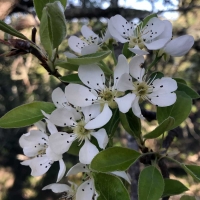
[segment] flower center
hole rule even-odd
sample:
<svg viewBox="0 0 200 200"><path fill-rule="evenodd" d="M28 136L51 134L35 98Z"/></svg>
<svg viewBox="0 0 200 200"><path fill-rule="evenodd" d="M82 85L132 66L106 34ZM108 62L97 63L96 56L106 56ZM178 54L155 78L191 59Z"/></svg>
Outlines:
<svg viewBox="0 0 200 200"><path fill-rule="evenodd" d="M142 49L144 48L143 40L140 34L137 36L132 36L130 37L129 46L130 48L134 48L137 44L139 48Z"/></svg>
<svg viewBox="0 0 200 200"><path fill-rule="evenodd" d="M116 90L113 90L109 88L104 88L106 89L102 90L100 94L99 93L99 97L102 98L100 99L104 101L104 103L107 102L109 106L110 107L114 109L115 108L117 108L117 104L114 99L116 97L122 96L124 93Z"/></svg>
<svg viewBox="0 0 200 200"><path fill-rule="evenodd" d="M81 121L77 123L77 124L73 129L73 131L76 135L77 139L79 139L79 141L82 141L86 138L90 139L91 135L90 134L91 130L88 130L84 128L85 124L86 124L85 121L81 120Z"/></svg>
<svg viewBox="0 0 200 200"><path fill-rule="evenodd" d="M137 96L141 97L140 98L140 101L146 99L147 94L151 93L152 87L145 82L139 82L137 81L133 83L133 84L135 88L133 91L136 95Z"/></svg>

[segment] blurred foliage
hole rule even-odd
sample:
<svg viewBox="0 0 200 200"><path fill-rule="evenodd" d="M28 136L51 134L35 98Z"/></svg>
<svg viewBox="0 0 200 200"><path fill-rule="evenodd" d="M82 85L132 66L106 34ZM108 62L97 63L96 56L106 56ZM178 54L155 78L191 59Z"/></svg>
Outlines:
<svg viewBox="0 0 200 200"><path fill-rule="evenodd" d="M19 146L18 141L20 136L28 131L28 127L17 129L0 129L0 199L5 200L11 200L15 199L20 200L30 199L35 200L51 200L60 198L49 191L41 191L41 188L48 184L55 182L58 169L58 163L54 164L47 174L42 177L34 178L30 176L30 167L20 165L20 160L23 159L22 150ZM12 57L7 58L0 56L0 117L10 110L22 104L38 100L43 101L51 101L51 92L58 86L64 89L64 85L59 83L55 78L49 76L47 72L40 66L37 59L30 55L24 56ZM188 54L183 57L177 58L171 58L167 64L163 61L157 64L153 70L163 71L168 76L183 78L192 88L200 92L200 23L199 0L189 0L183 1L179 0L178 7L192 7L189 11L180 13L180 17L173 23L174 36L186 34L191 34L195 39L195 43L194 47ZM174 155L177 159L187 163L195 163L200 165L200 99L193 101L193 108L190 117L182 124L177 137L169 150L169 154ZM19 14L14 14L7 18L15 28L22 31L27 37L31 38L31 30L34 25L38 28L39 22L30 14ZM72 20L67 23L68 33L68 37L73 34L81 37L80 29L83 24L89 24L96 33L101 33L106 27L105 20L93 19ZM190 192L186 194L200 196L200 184L194 183L191 177L186 178L185 172L172 163L168 163L172 179L178 177L180 181L190 188ZM69 0L68 8L78 6L83 8L94 7L99 7L106 2L108 6L117 6L117 0L89 1L90 0L75 1ZM126 134L120 125L117 131L114 141L116 146L127 146L127 140ZM27 13L27 8L30 13L31 1L20 1L13 12L17 12L17 8L21 8L20 11ZM150 122L142 121L143 133L153 130L157 125L155 121ZM67 170L74 164L78 162L77 158L69 154L65 154L65 158L67 166ZM67 47L67 40L65 40L59 49L59 59L65 58L64 52L69 50ZM158 140L150 140L148 146L155 149L162 143L162 137ZM116 56L121 53L122 45L115 44L115 50ZM9 50L5 45L4 45L0 45L0 55ZM175 1L165 0L156 0L161 2L165 5L170 5ZM155 110L156 108L148 104L144 104L145 109L150 110ZM105 60L110 68L113 64L112 61L108 56ZM62 75L66 75L72 72L58 68ZM145 63L146 65L152 61L149 55ZM35 43L39 44L38 32ZM1 31L0 38L4 37ZM147 0L151 3L156 1ZM22 8L19 5L27 6ZM75 179L78 177L69 177ZM180 197L175 198L180 200Z"/></svg>

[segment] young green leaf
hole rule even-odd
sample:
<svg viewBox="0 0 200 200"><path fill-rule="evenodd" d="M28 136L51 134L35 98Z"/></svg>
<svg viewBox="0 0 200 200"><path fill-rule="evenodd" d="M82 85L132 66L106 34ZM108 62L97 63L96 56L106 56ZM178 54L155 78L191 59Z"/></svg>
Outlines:
<svg viewBox="0 0 200 200"><path fill-rule="evenodd" d="M193 99L195 99L200 98L200 95L195 91L191 88L189 87L185 84L178 82L177 83L178 87L177 91L182 91L186 93L187 95Z"/></svg>
<svg viewBox="0 0 200 200"><path fill-rule="evenodd" d="M119 115L119 109L114 109L113 112L111 119L109 121L104 127L105 128L107 133L109 136L110 137L112 137L115 133L118 126L120 120Z"/></svg>
<svg viewBox="0 0 200 200"><path fill-rule="evenodd" d="M98 200L130 200L130 198L127 190L120 179L117 177L109 174L99 173L93 173L94 180L95 184L95 188L100 196L99 195Z"/></svg>
<svg viewBox="0 0 200 200"><path fill-rule="evenodd" d="M126 148L120 147L112 147L102 151L96 155L92 161L90 166L93 170L101 172L102 172L123 171L128 169L132 163L133 164L140 156L140 153L134 150Z"/></svg>
<svg viewBox="0 0 200 200"><path fill-rule="evenodd" d="M37 15L40 20L41 20L42 16L42 11L44 7L45 7L47 3L52 3L56 1L59 1L57 0L33 0L35 10L36 10ZM67 0L59 0L63 6L65 8L67 4Z"/></svg>
<svg viewBox="0 0 200 200"><path fill-rule="evenodd" d="M48 15L47 8L45 7L42 12L42 16L40 26L40 39L42 44L44 48L48 54L50 58L52 57L52 53L53 49L52 43L51 40L52 42L51 29L49 27L49 20Z"/></svg>
<svg viewBox="0 0 200 200"><path fill-rule="evenodd" d="M141 133L141 123L140 119L133 114L131 110L130 111L126 113L121 113L120 111L120 117L121 123L125 130L131 135L135 137L140 137Z"/></svg>
<svg viewBox="0 0 200 200"><path fill-rule="evenodd" d="M22 105L13 109L0 118L0 127L3 128L16 128L23 127L31 125L36 122L44 118L43 114L42 114L41 110L45 111L47 113L51 113L55 108L54 104L46 102L41 102L37 101L39 102L34 102L27 104Z"/></svg>
<svg viewBox="0 0 200 200"><path fill-rule="evenodd" d="M129 43L128 42L123 45L122 53L127 59L134 56L134 53L132 52L128 49L129 47Z"/></svg>
<svg viewBox="0 0 200 200"><path fill-rule="evenodd" d="M55 64L55 66L58 66L65 69L72 71L78 71L78 69L79 65L72 64L66 61L56 61Z"/></svg>
<svg viewBox="0 0 200 200"><path fill-rule="evenodd" d="M169 117L166 119L160 124L155 129L149 133L145 135L144 134L144 138L149 139L156 138L163 134L166 130L167 131L171 129L171 127L173 127L175 119L174 121L174 118L170 117Z"/></svg>
<svg viewBox="0 0 200 200"><path fill-rule="evenodd" d="M96 63L102 60L106 57L112 52L110 51L101 51L91 54L82 56L75 58L67 58L67 61L70 63L77 65L84 65Z"/></svg>
<svg viewBox="0 0 200 200"><path fill-rule="evenodd" d="M71 75L64 76L59 79L64 82L71 83L82 84L82 83L78 75L79 74L69 74Z"/></svg>
<svg viewBox="0 0 200 200"><path fill-rule="evenodd" d="M184 79L178 78L172 78L177 81L175 82L181 83L187 85L186 81Z"/></svg>
<svg viewBox="0 0 200 200"><path fill-rule="evenodd" d="M160 125L163 121L169 117L175 118L174 119L175 121L173 126L170 128L172 129L176 127L182 123L189 115L191 111L192 103L192 101L190 97L183 92L181 91L177 91L176 94L177 94L177 98L176 102L172 105L167 107L158 107L157 110L157 119Z"/></svg>
<svg viewBox="0 0 200 200"><path fill-rule="evenodd" d="M6 33L11 34L9 35L15 36L22 39L27 40L29 39L21 33L16 30L10 26L8 25L4 22L0 20L0 30L1 30Z"/></svg>
<svg viewBox="0 0 200 200"><path fill-rule="evenodd" d="M49 21L48 19L49 24L49 28L51 29L51 33L53 49L57 48L59 46L66 36L66 23L64 13L64 9L60 1L56 1L53 3L49 3L46 5L46 9L48 13L48 15ZM50 30L48 31L50 32Z"/></svg>
<svg viewBox="0 0 200 200"><path fill-rule="evenodd" d="M165 187L164 186L164 191L162 197L164 197L176 195L180 194L188 190L188 188L179 181L178 180L168 179L164 179Z"/></svg>
<svg viewBox="0 0 200 200"><path fill-rule="evenodd" d="M149 167L144 168L140 174L139 178L138 199L141 200L158 200L162 196L164 189L164 181L162 176L160 172L156 167L152 166L147 166Z"/></svg>
<svg viewBox="0 0 200 200"><path fill-rule="evenodd" d="M192 165L187 165L181 164L181 166L187 173L191 175L194 179L195 180L199 182L200 182L200 166Z"/></svg>

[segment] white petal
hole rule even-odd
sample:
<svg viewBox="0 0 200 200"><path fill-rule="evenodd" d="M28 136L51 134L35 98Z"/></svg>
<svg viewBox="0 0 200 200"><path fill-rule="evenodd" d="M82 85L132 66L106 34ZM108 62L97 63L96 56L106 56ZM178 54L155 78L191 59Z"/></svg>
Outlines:
<svg viewBox="0 0 200 200"><path fill-rule="evenodd" d="M92 198L94 194L94 184L93 179L90 179L86 181L81 184L78 188L76 194L76 200L92 200Z"/></svg>
<svg viewBox="0 0 200 200"><path fill-rule="evenodd" d="M85 107L81 107L83 108L81 109L84 115L85 122L87 123L92 119L98 116L101 112L101 108L100 104L93 104L93 105Z"/></svg>
<svg viewBox="0 0 200 200"><path fill-rule="evenodd" d="M162 20L158 19L157 17L153 17L153 19L152 17L144 27L142 31L143 31L143 33L142 38L146 40L147 41L151 40L157 37L164 31L165 27L165 25Z"/></svg>
<svg viewBox="0 0 200 200"><path fill-rule="evenodd" d="M177 57L182 56L188 52L190 50L194 43L194 38L192 36L188 35L184 35L184 36L179 37L172 40L168 43L167 44L164 48L164 50L166 53L171 55L172 56Z"/></svg>
<svg viewBox="0 0 200 200"><path fill-rule="evenodd" d="M118 56L118 62L115 68L114 73L114 84L116 87L116 84L120 78L124 73L127 73L128 75L129 71L129 65L126 58L126 57L122 54Z"/></svg>
<svg viewBox="0 0 200 200"><path fill-rule="evenodd" d="M131 184L130 176L128 176L128 174L124 171L115 171L111 172L111 173L116 175L124 179L130 184Z"/></svg>
<svg viewBox="0 0 200 200"><path fill-rule="evenodd" d="M59 159L59 165L60 167L57 179L56 183L57 182L59 182L62 178L64 175L66 171L66 167L64 162L62 158L60 161Z"/></svg>
<svg viewBox="0 0 200 200"><path fill-rule="evenodd" d="M145 43L145 45L148 49L153 50L155 50L163 48L169 40L168 38L164 38L160 39L153 41L149 43Z"/></svg>
<svg viewBox="0 0 200 200"><path fill-rule="evenodd" d="M81 51L83 47L88 45L86 42L75 36L71 36L68 40L68 44L71 49L75 52L79 54L81 54Z"/></svg>
<svg viewBox="0 0 200 200"><path fill-rule="evenodd" d="M83 25L81 29L81 32L83 36L87 39L89 39L91 37L96 39L96 37L98 41L99 36L92 31L88 26L84 25Z"/></svg>
<svg viewBox="0 0 200 200"><path fill-rule="evenodd" d="M164 31L157 37L153 40L163 39L161 38L167 38L169 42L171 40L172 36L172 28L173 30L172 23L171 22L167 20L163 20L162 23L163 21L165 28L164 26Z"/></svg>
<svg viewBox="0 0 200 200"><path fill-rule="evenodd" d="M137 55L146 55L150 53L146 51L141 49L136 45L134 48L128 48L129 50Z"/></svg>
<svg viewBox="0 0 200 200"><path fill-rule="evenodd" d="M79 77L84 84L90 88L99 90L98 89L102 90L105 86L104 87L105 81L105 77L104 73L98 65L93 64L91 65L81 65L78 70L78 73Z"/></svg>
<svg viewBox="0 0 200 200"><path fill-rule="evenodd" d="M123 74L120 79L117 85L117 89L118 91L122 91L124 92L128 90L132 90L134 89L132 81L132 77L128 74Z"/></svg>
<svg viewBox="0 0 200 200"><path fill-rule="evenodd" d="M91 133L91 135L95 137L97 140L98 144L101 149L105 149L106 145L107 147L108 141L109 141L108 136L105 129L101 129L96 132Z"/></svg>
<svg viewBox="0 0 200 200"><path fill-rule="evenodd" d="M144 57L142 56L134 56L131 60L129 64L130 68L130 72L131 76L135 78L136 79L141 82L145 72L145 70L142 65L143 65L144 61Z"/></svg>
<svg viewBox="0 0 200 200"><path fill-rule="evenodd" d="M120 98L115 98L116 103L117 102L120 112L124 113L128 112L131 107L132 104L136 96L135 94L131 93L128 94Z"/></svg>
<svg viewBox="0 0 200 200"><path fill-rule="evenodd" d="M90 54L95 53L98 51L99 47L98 45L94 44L90 44L87 46L83 47L81 51L81 55L86 55Z"/></svg>
<svg viewBox="0 0 200 200"><path fill-rule="evenodd" d="M112 116L112 112L108 106L108 104L105 104L102 112L94 119L90 121L86 124L84 128L87 129L94 129L99 128L103 126L109 121Z"/></svg>
<svg viewBox="0 0 200 200"><path fill-rule="evenodd" d="M101 40L101 43L103 43L107 41L108 39L112 38L112 37L110 33L108 28L107 27L105 34Z"/></svg>
<svg viewBox="0 0 200 200"><path fill-rule="evenodd" d="M73 113L68 110L64 108L59 108L55 110L54 110L50 116L49 120L54 124L61 127L70 126L75 125L76 124Z"/></svg>
<svg viewBox="0 0 200 200"><path fill-rule="evenodd" d="M88 168L86 164L80 163L78 163L71 168L70 169L67 174L66 176L73 175L75 175L79 173L80 172L90 172L90 170Z"/></svg>
<svg viewBox="0 0 200 200"><path fill-rule="evenodd" d="M139 106L139 97L136 97L132 105L132 110L134 114L135 115L139 118L144 119L143 114L142 116L141 110Z"/></svg>
<svg viewBox="0 0 200 200"><path fill-rule="evenodd" d="M54 152L52 150L49 145L48 148L46 150L46 155L49 159L53 161L57 161L61 159L62 159L62 154L57 154Z"/></svg>
<svg viewBox="0 0 200 200"><path fill-rule="evenodd" d="M92 99L96 99L97 98L92 92L91 93L87 87L77 84L69 84L65 89L65 93L67 97L67 100L72 104L76 106L84 107L87 106L92 105L93 102Z"/></svg>
<svg viewBox="0 0 200 200"><path fill-rule="evenodd" d="M41 189L44 190L51 189L54 193L58 193L71 191L71 187L65 184L55 183L51 184L50 184L46 186L43 188Z"/></svg>
<svg viewBox="0 0 200 200"><path fill-rule="evenodd" d="M120 30L116 30L115 26L114 28L112 21L111 23L112 20L109 20L108 23L108 28L111 35L115 40L121 42L121 43L125 43L129 41L130 40L125 39L120 33L121 31Z"/></svg>
<svg viewBox="0 0 200 200"><path fill-rule="evenodd" d="M58 108L62 108L66 105L67 101L65 95L65 94L62 90L62 89L58 87L58 89L57 87L54 91L53 89L52 96L52 100L56 107Z"/></svg>
<svg viewBox="0 0 200 200"><path fill-rule="evenodd" d="M95 145L91 143L88 139L85 139L85 143L84 144L81 148L79 152L79 161L84 164L90 164L92 160L99 152L99 151Z"/></svg>
<svg viewBox="0 0 200 200"><path fill-rule="evenodd" d="M175 91L177 88L177 82L173 79L169 77L162 77L164 78L154 80L152 84L153 84L154 90L153 88L153 92L155 95L160 94L169 93Z"/></svg>
<svg viewBox="0 0 200 200"><path fill-rule="evenodd" d="M175 103L176 101L176 94L174 93L168 93L159 95L155 95L153 92L152 94L148 95L148 99L149 97L151 102L153 102L151 103L160 107L164 107L169 106Z"/></svg>
<svg viewBox="0 0 200 200"><path fill-rule="evenodd" d="M25 161L21 162L22 165L27 165L28 162L29 164L29 165L32 171L31 174L33 176L40 176L47 172L53 162L50 160L44 155L40 156L42 157L36 157L32 159L29 160L29 162Z"/></svg>
<svg viewBox="0 0 200 200"><path fill-rule="evenodd" d="M40 121L33 124L41 131L45 133L46 131L46 124L44 122Z"/></svg>
<svg viewBox="0 0 200 200"><path fill-rule="evenodd" d="M55 125L52 123L47 119L46 120L48 129L51 134L57 133L58 131Z"/></svg>
<svg viewBox="0 0 200 200"><path fill-rule="evenodd" d="M42 110L41 109L42 114L48 119L49 119L50 115L46 113Z"/></svg>
<svg viewBox="0 0 200 200"><path fill-rule="evenodd" d="M64 132L60 132L55 134L54 134L49 137L49 144L51 149L57 154L62 154L66 152L70 147L72 143L75 139L74 135L72 134L68 134Z"/></svg>

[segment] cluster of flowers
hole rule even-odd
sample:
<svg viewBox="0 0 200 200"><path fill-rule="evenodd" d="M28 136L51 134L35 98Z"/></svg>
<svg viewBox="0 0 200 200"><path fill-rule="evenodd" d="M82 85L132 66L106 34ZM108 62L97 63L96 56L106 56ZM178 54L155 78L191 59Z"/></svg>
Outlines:
<svg viewBox="0 0 200 200"><path fill-rule="evenodd" d="M112 109L117 108L123 113L127 113L131 107L133 112L138 118L144 119L139 105L144 99L155 105L161 107L169 106L175 103L177 84L175 80L170 77L157 78L155 77L147 78L147 71L142 66L145 60L144 57L149 52L144 50L145 47L150 50L157 50L157 55L162 56L167 60L170 56L181 56L188 52L194 42L193 37L188 35L182 36L172 40L172 26L170 22L166 20L161 20L156 17L151 18L145 25L142 23L135 25L126 21L122 16L117 15L108 20L108 28L103 38L101 38L86 26L82 27L81 31L84 37L83 40L75 36L71 36L68 41L69 47L75 52L80 55L95 53L107 39L112 38L119 42L129 44L129 50L136 54L129 63L124 55L119 55L117 64L114 70L113 77L107 78L102 70L97 64L85 65L80 65L78 71L78 75L83 84L71 84L67 85L64 92L59 88L55 89L52 94L52 99L56 108L51 114L43 113L46 123L41 121L35 124L39 130L32 130L21 137L19 142L26 156L31 158L22 162L22 164L30 166L32 171L30 175L37 176L45 174L55 161L59 161L60 167L57 180L58 183L64 175L66 170L65 164L62 158L64 153L68 151L73 142L77 140L81 147L79 153L79 163L70 169L66 176L82 172L86 174L83 182L79 187L72 182L70 186L63 184L55 183L42 188L45 189L50 189L54 192L66 192L66 198L81 200L88 200L97 199L98 194L94 186L94 180L89 165L94 157L99 153L99 149L105 149L109 140L109 135L103 127L112 118ZM123 171L116 171L111 173L123 178L130 183L128 175ZM66 127L67 132L59 132L56 127ZM98 141L98 148L91 141L93 137ZM76 55L71 53L67 53L67 57L76 57ZM46 125L47 125L50 135L46 131Z"/></svg>

